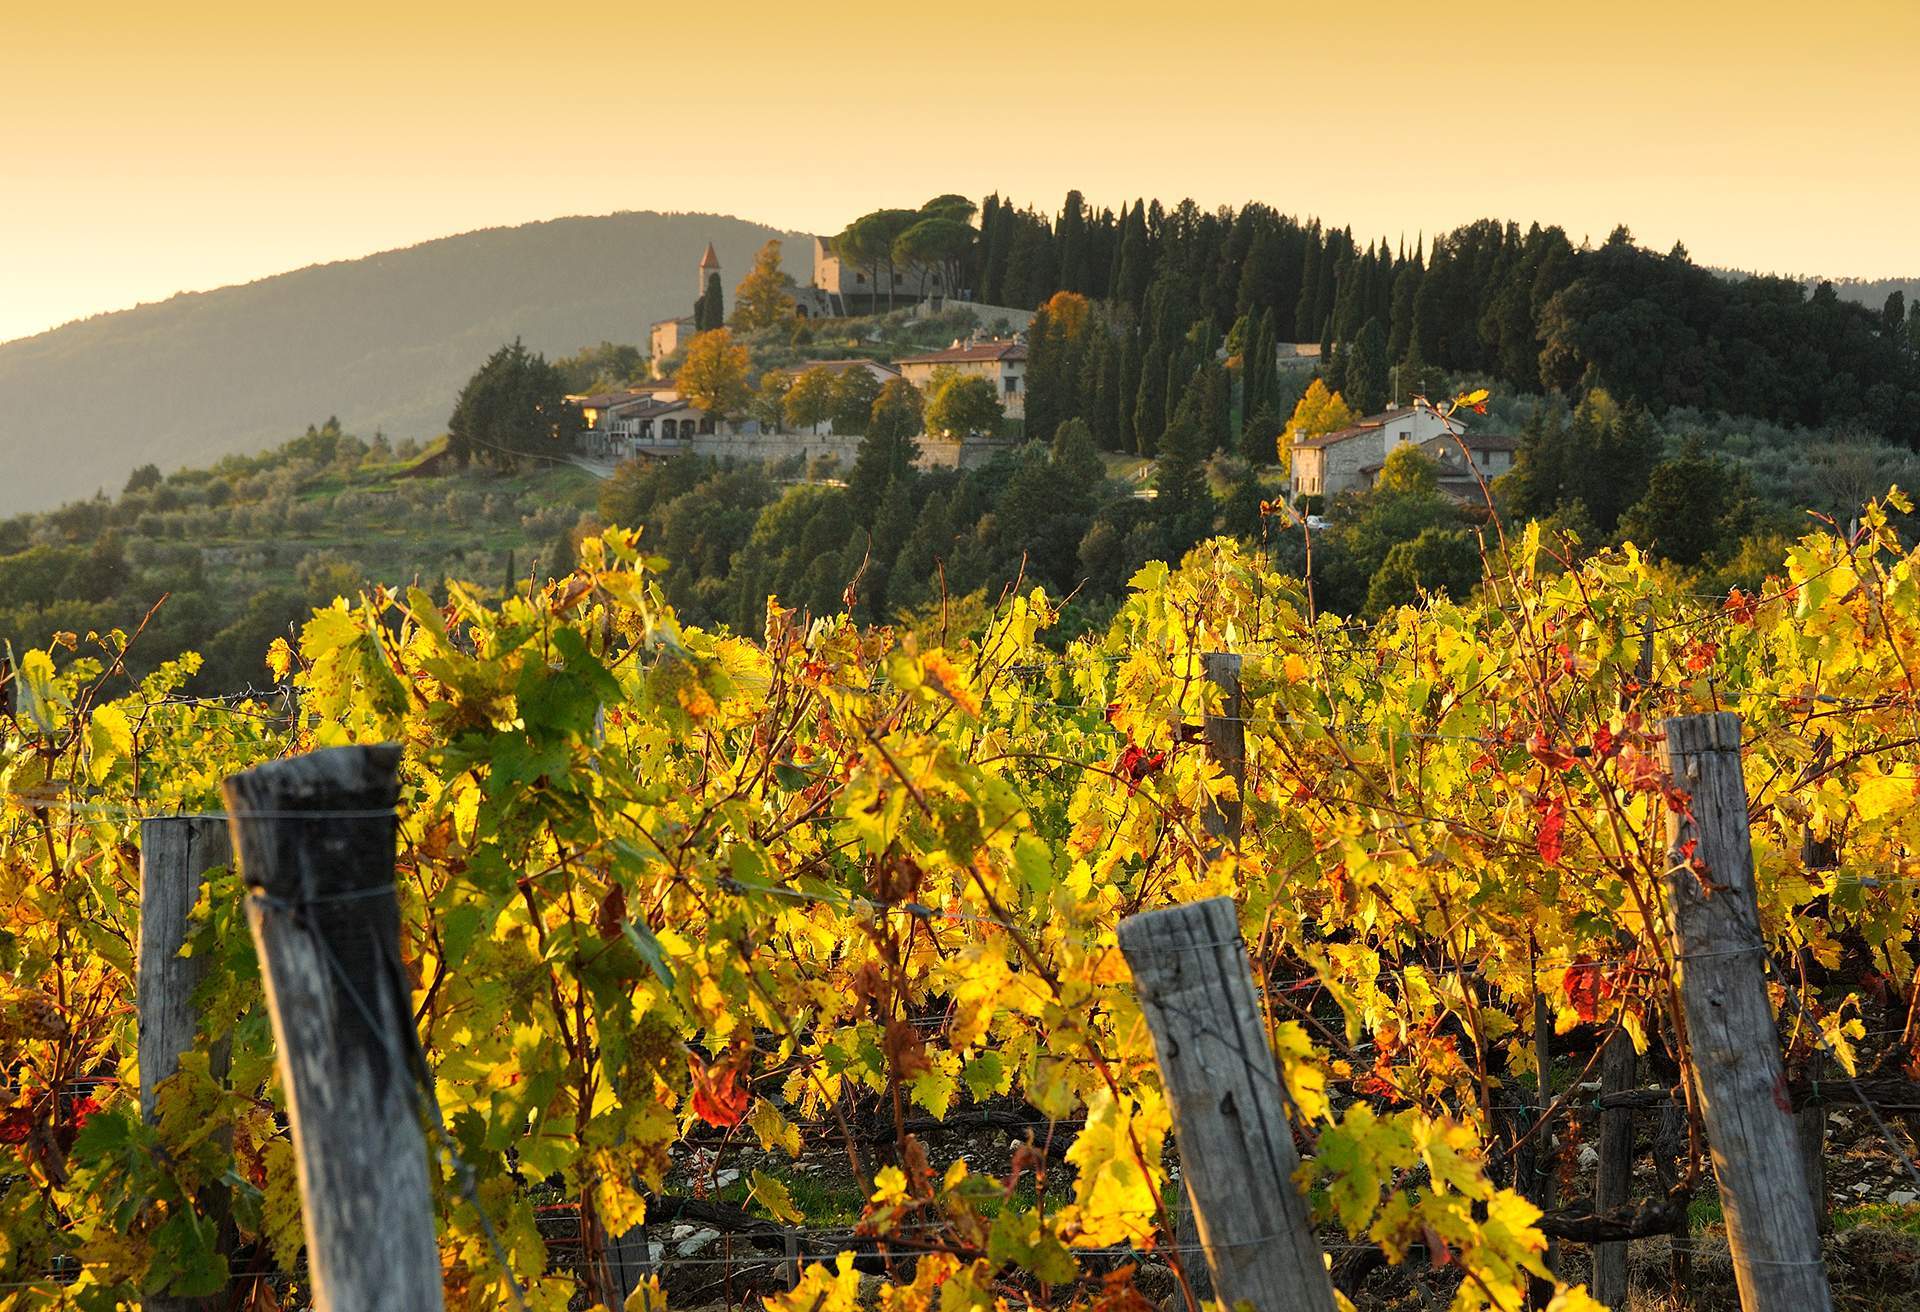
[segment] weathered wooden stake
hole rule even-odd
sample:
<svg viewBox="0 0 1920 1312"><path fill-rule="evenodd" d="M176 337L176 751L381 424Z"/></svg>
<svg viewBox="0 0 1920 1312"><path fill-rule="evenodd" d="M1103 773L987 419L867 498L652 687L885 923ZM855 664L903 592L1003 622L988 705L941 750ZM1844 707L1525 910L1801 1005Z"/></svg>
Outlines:
<svg viewBox="0 0 1920 1312"><path fill-rule="evenodd" d="M642 1286L651 1269L647 1224L643 1222L619 1235L604 1234L601 1254L604 1270L605 1290L607 1305L612 1308L624 1308L629 1297Z"/></svg>
<svg viewBox="0 0 1920 1312"><path fill-rule="evenodd" d="M1796 1134L1809 1192L1815 1210L1816 1228L1822 1236L1831 1232L1832 1224L1826 1168L1827 1107L1823 1101L1811 1101L1795 1114Z"/></svg>
<svg viewBox="0 0 1920 1312"><path fill-rule="evenodd" d="M1552 1013L1544 997L1535 992L1533 1003L1533 1044L1537 1076L1535 1089L1538 1116L1544 1120L1553 1102L1551 1040L1553 1032ZM1531 1159L1533 1174L1528 1196L1544 1212L1554 1210L1557 1191L1554 1126L1545 1124L1536 1135ZM1554 1280L1534 1277L1530 1280L1529 1305L1544 1310L1554 1295ZM1543 1261L1549 1272L1558 1274L1559 1266L1559 1245L1551 1239Z"/></svg>
<svg viewBox="0 0 1920 1312"><path fill-rule="evenodd" d="M1183 1166L1183 1177L1177 1192L1166 1200L1168 1206L1176 1209L1174 1236L1182 1272L1195 1299L1203 1301L1216 1297L1206 1262L1191 1260L1193 1255L1204 1251L1201 1241L1197 1207L1185 1180Z"/></svg>
<svg viewBox="0 0 1920 1312"><path fill-rule="evenodd" d="M412 1063L410 990L400 965L394 871L398 746L341 747L270 763L226 779L224 789L242 875L251 892L247 913L260 959L282 1081L290 1110L315 1308L322 1312L439 1312L442 1296L427 1152L420 1115L420 1091Z"/></svg>
<svg viewBox="0 0 1920 1312"><path fill-rule="evenodd" d="M231 851L225 816L146 818L140 825L140 920L136 985L138 1015L137 1048L141 1113L150 1124L156 1120L156 1094L159 1083L177 1072L181 1056L193 1048L200 1028L200 1015L192 999L207 970L206 958L180 956L205 875L230 863ZM214 1307L225 1299L146 1295L141 1304L150 1312L183 1312ZM230 1036L213 1036L208 1073L224 1083L230 1061ZM203 1214L224 1222L227 1209L226 1187L217 1184L197 1201Z"/></svg>
<svg viewBox="0 0 1920 1312"><path fill-rule="evenodd" d="M1217 799L1205 809L1204 823L1208 833L1236 848L1239 844L1244 807L1239 791L1244 788L1245 770L1244 702L1241 686L1241 655L1227 653L1207 653L1203 665L1206 679L1222 691L1221 713L1206 715L1203 727L1207 755L1233 779L1236 791L1235 797Z"/></svg>
<svg viewBox="0 0 1920 1312"><path fill-rule="evenodd" d="M1119 943L1132 972L1167 1094L1183 1170L1217 1297L1228 1307L1245 1300L1258 1312L1330 1312L1336 1306L1322 1251L1309 1225L1305 1200L1292 1182L1298 1164L1283 1083L1267 1041L1233 901L1219 898L1130 916L1119 925Z"/></svg>
<svg viewBox="0 0 1920 1312"><path fill-rule="evenodd" d="M1594 1211L1603 1214L1631 1202L1634 1137L1632 1110L1620 1108L1600 1112ZM1610 1307L1625 1307L1628 1301L1628 1242L1596 1244L1592 1250L1593 1267L1591 1289L1594 1299ZM1602 1056L1601 1073L1602 1093L1622 1093L1634 1086L1636 1061L1632 1038L1622 1029L1613 1034Z"/></svg>
<svg viewBox="0 0 1920 1312"><path fill-rule="evenodd" d="M1602 1111L1599 1120L1594 1211L1602 1214L1631 1202L1634 1150L1634 1125L1632 1109L1619 1108ZM1625 1307L1629 1299L1629 1242L1596 1244L1591 1248L1592 1269L1591 1291L1595 1299L1611 1307ZM1601 1057L1601 1094L1622 1094L1634 1087L1637 1060L1631 1037L1623 1030L1616 1030ZM1638 693L1653 682L1654 633L1651 617L1642 618L1634 695L1621 690L1621 711L1630 711ZM1634 945L1631 936L1622 935L1621 949L1630 953Z"/></svg>
<svg viewBox="0 0 1920 1312"><path fill-rule="evenodd" d="M1819 1232L1824 1236L1832 1231L1832 1221L1826 1171L1827 1108L1818 1094L1817 1076L1820 1068L1820 1054L1815 1052L1800 1075L1814 1077L1815 1095L1796 1115L1803 1164L1814 1201ZM1818 838L1810 824L1802 830L1801 857L1803 868L1808 872L1833 870L1839 865L1839 852L1834 840ZM1814 756L1803 769L1800 782L1804 783L1827 765L1831 755L1832 742L1829 734L1821 733L1816 738Z"/></svg>
<svg viewBox="0 0 1920 1312"><path fill-rule="evenodd" d="M1235 782L1235 797L1210 799L1201 818L1207 835L1237 849L1240 841L1244 811L1240 790L1244 788L1245 766L1244 704L1241 685L1241 655L1215 652L1203 655L1203 673L1206 680L1221 691L1220 713L1203 717L1203 740L1207 756ZM1169 1205L1175 1208L1174 1239L1194 1298L1205 1301L1215 1295L1205 1264L1186 1260L1200 1248L1198 1208L1184 1184Z"/></svg>
<svg viewBox="0 0 1920 1312"><path fill-rule="evenodd" d="M1688 814L1670 812L1667 890L1673 949L1691 1059L1726 1220L1736 1283L1744 1312L1819 1312L1832 1306L1809 1186L1803 1170L1776 1026L1764 983L1765 947L1760 932L1740 749L1741 725L1738 715L1723 712L1670 718L1665 723L1670 768L1677 785L1692 795Z"/></svg>
<svg viewBox="0 0 1920 1312"><path fill-rule="evenodd" d="M152 818L140 822L141 911L136 992L139 1020L137 1041L142 1115L151 1122L154 1116L154 1096L159 1083L176 1072L180 1057L194 1046L200 1019L192 998L208 967L204 958L180 956L205 874L231 863L227 818L217 815ZM212 1055L212 1072L217 1078L226 1074L227 1044L219 1043Z"/></svg>
<svg viewBox="0 0 1920 1312"><path fill-rule="evenodd" d="M1691 1125L1687 1109L1678 1101L1668 1101L1662 1106L1652 1142L1654 1167L1663 1194L1670 1196L1683 1180L1690 1146ZM1670 1298L1678 1308L1691 1307L1691 1273L1690 1224L1686 1209L1679 1209L1675 1218L1669 1250L1668 1277Z"/></svg>

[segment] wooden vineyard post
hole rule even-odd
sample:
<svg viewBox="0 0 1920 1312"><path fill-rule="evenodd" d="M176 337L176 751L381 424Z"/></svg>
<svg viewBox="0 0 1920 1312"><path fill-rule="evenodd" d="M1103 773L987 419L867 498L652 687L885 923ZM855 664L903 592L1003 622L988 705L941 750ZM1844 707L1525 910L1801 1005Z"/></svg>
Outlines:
<svg viewBox="0 0 1920 1312"><path fill-rule="evenodd" d="M1593 1211L1603 1214L1631 1202L1634 1153L1634 1122L1631 1108L1612 1108L1600 1113ZM1595 1244L1591 1250L1592 1269L1591 1292L1596 1300L1610 1307L1625 1307L1629 1299L1629 1242ZM1631 1036L1623 1029L1616 1029L1601 1056L1601 1093L1618 1095L1634 1087L1637 1059ZM1635 673L1636 693L1653 682L1654 632L1651 618L1641 619L1640 644ZM1637 698L1622 690L1621 711L1631 711ZM1619 944L1624 953L1632 953L1634 939L1623 935Z"/></svg>
<svg viewBox="0 0 1920 1312"><path fill-rule="evenodd" d="M1537 1115L1541 1123L1530 1160L1533 1170L1528 1197L1544 1212L1553 1210L1556 1194L1555 1135L1553 1125L1545 1124L1553 1104L1552 1081L1552 1014L1543 996L1536 992L1533 998L1533 1042L1536 1071L1536 1090ZM1554 1296L1554 1281L1535 1276L1530 1279L1529 1306L1544 1309ZM1543 1261L1548 1271L1557 1274L1560 1265L1558 1244L1550 1239Z"/></svg>
<svg viewBox="0 0 1920 1312"><path fill-rule="evenodd" d="M1667 887L1671 939L1693 1073L1723 1206L1737 1287L1744 1312L1817 1312L1832 1307L1811 1195L1805 1176L1776 1027L1765 984L1766 951L1760 931L1740 748L1741 720L1730 712L1673 717L1664 723L1673 782L1692 797L1688 813L1670 812Z"/></svg>
<svg viewBox="0 0 1920 1312"><path fill-rule="evenodd" d="M1236 849L1240 841L1244 811L1241 795L1245 778L1245 729L1241 677L1242 658L1239 654L1214 652L1203 655L1203 677L1222 692L1220 713L1204 716L1203 737L1206 755L1234 781L1235 797L1211 800L1204 809L1202 819L1206 834ZM1174 1238L1183 1256L1199 1248L1198 1208L1189 1193L1178 1205ZM1203 1264L1187 1263L1189 1284L1197 1300L1215 1296Z"/></svg>
<svg viewBox="0 0 1920 1312"><path fill-rule="evenodd" d="M1594 1209L1600 1215L1625 1206L1631 1199L1634 1140L1633 1112L1628 1108L1610 1108L1600 1112ZM1591 1292L1596 1300L1610 1307L1626 1307L1628 1300L1628 1242L1594 1244ZM1631 1037L1623 1029L1615 1031L1603 1052L1601 1062L1601 1093L1623 1093L1634 1086L1636 1055Z"/></svg>
<svg viewBox="0 0 1920 1312"><path fill-rule="evenodd" d="M621 1234L605 1236L602 1254L609 1307L624 1308L631 1295L641 1288L651 1272L650 1250L647 1225L644 1221Z"/></svg>
<svg viewBox="0 0 1920 1312"><path fill-rule="evenodd" d="M150 1124L156 1120L157 1085L177 1071L182 1055L193 1048L201 1023L192 998L207 971L206 958L180 955L206 873L230 864L231 850L225 816L146 818L140 824L140 915L136 986L139 1091L142 1116ZM213 1307L225 1298L187 1298L147 1294L141 1304L150 1312L182 1312ZM198 1200L201 1212L225 1225L227 1201L225 1185L215 1185ZM230 1036L218 1036L210 1048L209 1075L224 1083L230 1058Z"/></svg>
<svg viewBox="0 0 1920 1312"><path fill-rule="evenodd" d="M1285 1091L1266 1037L1233 901L1219 898L1134 915L1119 925L1119 945L1131 969L1155 1050L1173 1121L1182 1171L1217 1298L1228 1307L1245 1300L1258 1312L1333 1312L1335 1298L1321 1249L1309 1225L1306 1201L1292 1182L1299 1160L1294 1146Z"/></svg>
<svg viewBox="0 0 1920 1312"><path fill-rule="evenodd" d="M140 823L140 926L136 988L141 1112L148 1121L154 1120L154 1096L159 1083L176 1072L181 1055L192 1048L200 1023L191 998L206 972L207 961L181 955L204 875L231 862L231 849L225 816L150 817ZM225 1074L227 1044L220 1043L213 1054L212 1073L217 1079Z"/></svg>
<svg viewBox="0 0 1920 1312"><path fill-rule="evenodd" d="M1244 787L1245 765L1244 703L1241 688L1241 655L1227 653L1206 653L1203 666L1206 679L1220 689L1222 694L1221 714L1205 716L1203 729L1206 752L1235 782L1236 794L1232 799L1218 799L1206 808L1204 823L1209 835L1226 840L1229 846L1238 848L1244 807L1238 791Z"/></svg>
<svg viewBox="0 0 1920 1312"><path fill-rule="evenodd" d="M289 1105L315 1308L322 1312L439 1312L442 1296L427 1150L422 1130L409 987L398 956L399 911L394 889L398 746L339 747L275 762L227 778L224 787L277 1049L277 1062Z"/></svg>

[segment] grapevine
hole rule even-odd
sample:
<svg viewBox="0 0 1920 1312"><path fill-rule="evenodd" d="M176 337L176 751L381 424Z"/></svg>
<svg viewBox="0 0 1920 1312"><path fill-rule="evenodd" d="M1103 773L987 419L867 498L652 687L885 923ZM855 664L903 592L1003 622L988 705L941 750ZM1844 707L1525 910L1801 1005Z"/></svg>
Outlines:
<svg viewBox="0 0 1920 1312"><path fill-rule="evenodd" d="M608 528L569 578L492 603L457 585L342 598L267 655L281 694L212 702L180 698L191 656L108 698L127 636L63 637L69 658L23 653L5 725L0 1026L7 1076L0 1126L0 1280L14 1305L100 1307L298 1276L302 1233L284 1108L234 871L206 887L190 950L211 960L200 1046L159 1089L156 1123L141 1121L133 1040L138 818L216 808L220 779L264 760L334 744L391 741L404 745L398 884L418 1030L450 1142L438 1156L443 1279L450 1307L564 1309L578 1294L606 1303L605 1244L646 1220L677 1161L716 1136L789 1158L831 1144L861 1189L860 1253L880 1260L885 1307L1142 1306L1119 1256L1172 1256L1170 1118L1115 931L1128 914L1223 893L1237 899L1324 1237L1456 1272L1455 1309L1513 1309L1548 1271L1540 1208L1510 1184L1515 1152L1554 1134L1521 1092L1537 1080L1536 1008L1574 1053L1615 1033L1685 1069L1663 899L1667 817L1689 801L1662 766L1661 718L1707 708L1741 712L1762 914L1790 1049L1833 1053L1846 1070L1920 1068L1913 943L1920 876L1920 574L1887 518L1911 508L1896 490L1852 535L1810 533L1756 595L1690 597L1630 546L1578 559L1534 528L1488 546L1488 580L1470 603L1431 598L1362 626L1316 612L1305 586L1228 539L1140 571L1108 629L1053 650L1060 601L1036 590L1006 597L984 632L943 647L770 603L757 639L681 625L641 534ZM1006 1177L933 1157L911 1125L1015 1100L1034 1122ZM1198 727L1223 704L1202 669L1209 652L1240 653L1247 763L1239 784L1206 752ZM767 1300L774 1312L849 1310L865 1297L851 1249ZM540 1230L540 1198L577 1206L583 1249L561 1260ZM755 1169L746 1183L757 1214L795 1224L802 1213L777 1172ZM1862 1043L1888 1002L1906 1010L1893 1046ZM1243 828L1222 841L1206 817L1237 790ZM231 1196L231 1242L201 1205L216 1182ZM1562 1284L1559 1312L1598 1306ZM231 1075L211 1075L215 1046L231 1046Z"/></svg>

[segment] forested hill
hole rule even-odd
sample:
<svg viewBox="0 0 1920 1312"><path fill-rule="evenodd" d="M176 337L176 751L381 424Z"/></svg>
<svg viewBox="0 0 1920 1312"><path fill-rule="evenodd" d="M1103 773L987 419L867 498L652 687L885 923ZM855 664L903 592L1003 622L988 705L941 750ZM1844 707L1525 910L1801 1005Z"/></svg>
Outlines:
<svg viewBox="0 0 1920 1312"><path fill-rule="evenodd" d="M606 339L643 343L651 320L689 311L697 290L695 269L707 241L713 241L730 285L767 237L790 235L730 217L636 212L480 231L99 316L0 346L0 513L44 507L122 485L135 465L205 466L224 454L257 452L331 414L358 433L427 438L442 431L453 398L478 361L514 335L552 356ZM790 239L786 253L790 270L803 275L809 249Z"/></svg>

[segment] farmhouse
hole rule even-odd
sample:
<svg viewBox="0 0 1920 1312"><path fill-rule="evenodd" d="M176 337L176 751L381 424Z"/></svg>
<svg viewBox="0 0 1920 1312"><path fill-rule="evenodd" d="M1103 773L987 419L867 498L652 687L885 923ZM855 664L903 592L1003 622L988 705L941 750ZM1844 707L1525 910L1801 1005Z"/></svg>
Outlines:
<svg viewBox="0 0 1920 1312"><path fill-rule="evenodd" d="M928 388L937 369L946 368L964 375L985 377L992 382L1008 417L1024 418L1024 379L1027 356L1026 343L1018 338L993 338L981 340L956 341L948 348L928 354L897 359L893 362L907 381L924 391Z"/></svg>
<svg viewBox="0 0 1920 1312"><path fill-rule="evenodd" d="M1296 500L1305 497L1328 498L1370 486L1387 456L1400 445L1421 444L1448 437L1447 425L1436 413L1426 408L1402 407L1362 418L1348 427L1317 437L1295 441L1291 448L1291 496Z"/></svg>
<svg viewBox="0 0 1920 1312"><path fill-rule="evenodd" d="M1518 440L1510 435L1488 434L1477 435L1463 432L1457 437L1445 434L1428 439L1420 445L1440 466L1440 484L1443 489L1472 502L1482 502L1481 480L1491 481L1512 469Z"/></svg>
<svg viewBox="0 0 1920 1312"><path fill-rule="evenodd" d="M584 426L577 445L584 454L602 459L622 459L650 452L668 452L682 449L696 436L718 434L725 424L685 401L671 387L657 386L568 399L580 407Z"/></svg>
<svg viewBox="0 0 1920 1312"><path fill-rule="evenodd" d="M814 236L811 295L799 295L799 310L804 315L812 304L812 313L838 316L873 313L890 307L896 300L908 306L926 298L939 302L945 295L938 270L897 263L890 270L885 264L873 269L847 264L833 250L831 237Z"/></svg>

